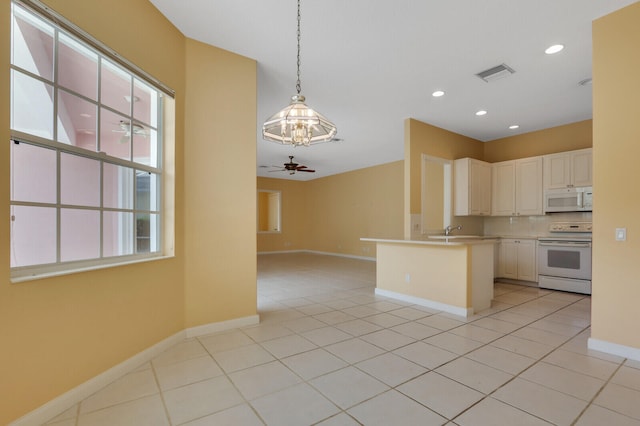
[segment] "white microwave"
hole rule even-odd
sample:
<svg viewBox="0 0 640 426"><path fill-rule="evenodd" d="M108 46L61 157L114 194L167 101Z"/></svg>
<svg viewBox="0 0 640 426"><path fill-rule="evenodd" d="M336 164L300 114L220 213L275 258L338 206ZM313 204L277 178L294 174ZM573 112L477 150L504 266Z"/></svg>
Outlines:
<svg viewBox="0 0 640 426"><path fill-rule="evenodd" d="M544 191L544 213L557 212L591 211L593 210L593 194L592 187L574 187L572 188L552 189Z"/></svg>

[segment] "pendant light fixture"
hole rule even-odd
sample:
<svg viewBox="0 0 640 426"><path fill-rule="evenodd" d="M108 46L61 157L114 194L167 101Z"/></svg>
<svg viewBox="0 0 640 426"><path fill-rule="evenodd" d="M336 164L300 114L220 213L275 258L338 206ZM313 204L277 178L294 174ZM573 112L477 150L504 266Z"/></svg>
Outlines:
<svg viewBox="0 0 640 426"><path fill-rule="evenodd" d="M297 27L297 80L296 85L297 95L292 96L290 104L286 107L269 118L263 125L263 139L295 146L308 146L315 143L330 141L335 137L337 130L335 125L322 115L305 104L305 97L301 95L300 68L300 41L301 37L300 24L301 17L300 10L300 0L298 0Z"/></svg>

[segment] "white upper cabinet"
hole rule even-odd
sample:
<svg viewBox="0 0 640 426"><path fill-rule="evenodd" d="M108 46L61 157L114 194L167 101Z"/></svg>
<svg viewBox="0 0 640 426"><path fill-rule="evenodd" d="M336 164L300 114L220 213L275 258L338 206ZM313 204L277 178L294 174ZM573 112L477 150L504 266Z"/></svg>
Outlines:
<svg viewBox="0 0 640 426"><path fill-rule="evenodd" d="M532 157L523 159L501 162L492 164L492 215L497 216L538 215L543 215L542 167L542 157Z"/></svg>
<svg viewBox="0 0 640 426"><path fill-rule="evenodd" d="M544 189L554 189L571 187L592 186L592 148L585 149L554 154L544 156Z"/></svg>
<svg viewBox="0 0 640 426"><path fill-rule="evenodd" d="M586 186L592 186L592 150L590 147L589 149L581 150L573 152L571 159L573 185L577 187Z"/></svg>
<svg viewBox="0 0 640 426"><path fill-rule="evenodd" d="M515 215L515 161L503 161L505 162L495 163L492 166L492 210L491 214L495 216L510 216Z"/></svg>
<svg viewBox="0 0 640 426"><path fill-rule="evenodd" d="M543 215L543 189L542 185L543 165L542 157L532 157L516 160L516 189L515 193L516 207L516 215Z"/></svg>
<svg viewBox="0 0 640 426"><path fill-rule="evenodd" d="M491 211L491 164L479 160L468 158L463 158L454 161L454 215L459 216L467 216L474 215L478 216L489 215Z"/></svg>

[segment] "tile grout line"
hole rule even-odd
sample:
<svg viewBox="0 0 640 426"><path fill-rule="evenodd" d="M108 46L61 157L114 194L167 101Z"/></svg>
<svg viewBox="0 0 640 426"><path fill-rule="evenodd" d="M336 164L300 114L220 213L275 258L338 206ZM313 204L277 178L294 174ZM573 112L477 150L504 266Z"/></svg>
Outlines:
<svg viewBox="0 0 640 426"><path fill-rule="evenodd" d="M218 367L222 373L222 375L233 387L243 400L257 417L265 426L268 423L263 419L250 402L236 385L229 375L215 358L213 353L203 344L199 337L204 337L212 335L216 335L226 334L239 331L253 341L252 337L248 335L240 328L235 328L237 329L228 330L224 332L213 333L208 335L196 337L197 340ZM237 404L205 415L199 418L203 418L241 405L243 404ZM188 422L195 420L197 419L192 419Z"/></svg>
<svg viewBox="0 0 640 426"><path fill-rule="evenodd" d="M174 425L169 412L168 407L165 400L164 393L159 380L156 369L152 362L149 361L150 366L153 373L154 379L158 388L159 394L167 420L169 425Z"/></svg>
<svg viewBox="0 0 640 426"><path fill-rule="evenodd" d="M286 321L294 321L296 319L280 321L275 321L273 325L280 326L292 333L291 336L298 336L312 343L315 347L306 351L286 356L281 358L276 356L263 345L263 343L279 338L278 337L260 342L247 334L243 328L238 328L231 330L227 330L226 333L238 331L249 338L252 342L270 354L283 366L301 380L301 382L254 398L256 400L263 397L303 383L309 386L316 391L334 405L340 411L331 416L319 421L325 421L343 413L355 421L360 423L348 413L347 410L379 396L391 390L398 392L425 408L440 415L431 408L419 402L399 391L397 388L412 380L432 372L446 378L446 376L434 370L455 361L464 358L471 353L482 348L489 346L496 341L512 334L536 322L540 321L565 309L579 303L585 299L584 297L571 302L558 298L557 300L568 304L554 310L519 327L509 332L504 334L500 331L474 324L483 319L489 318L534 301L542 299L552 293L537 296L529 300L524 301L517 304L512 304L498 301L502 305L507 305L507 307L453 327L445 330L439 330L439 332L423 339L417 339L392 329L394 326L405 324L421 324L428 327L428 325L417 322L417 319L410 319L393 314L393 312L401 309L408 308L416 309L416 305L412 304L406 305L402 305L398 304L398 307L390 310L386 310L373 314L362 317L352 315L354 318L347 321L361 320L382 328L378 330L356 335L346 332L337 327L339 324L343 324L345 321L335 323L328 323L313 317L323 313L311 315L304 313L298 309L313 305L324 306L330 310L324 313L339 312L350 316L343 310L351 308L367 307L381 301L375 300L378 296L372 296L374 301L362 303L358 302L351 302L356 304L351 307L345 307L337 309L325 304L331 301L323 298L335 292L340 292L342 296L332 301L358 299L363 300L368 296L365 292L370 290L370 286L362 286L346 289L342 289L335 285L331 285L324 291L310 295L305 295L283 300L303 299L310 302L309 304L293 306L288 305L278 298L277 294L269 297L270 301L283 307L277 311L295 311L302 315L302 318L313 318L325 324L321 328L327 327L344 332L350 336L347 340L358 339L375 346L383 351L381 354L375 355L353 363L347 361L325 349L328 346L342 342L340 341L324 345L318 345L302 334L302 333L311 331L315 329L296 331L282 324ZM333 373L331 372L325 373L311 379L307 380L287 366L282 360L293 356L309 352L316 350L322 350L329 353L346 362L347 366L341 368L352 367L375 380L384 384L387 389L367 399L357 403L352 407L344 409L338 406L310 383L310 381L315 379ZM437 348L450 352L450 350L425 342L425 340L446 333L450 333L464 339L479 343L480 346L461 354L454 353L456 357L431 369L421 365L394 353L396 351L407 346L420 342L431 345ZM395 355L411 363L426 369L426 371L403 382L394 386L388 385L370 373L361 369L357 364L387 354ZM376 344L361 338L375 333L387 330L412 339L414 341L392 349L387 349ZM451 421L492 395L497 391L534 366L542 363L544 358L554 351L558 350L568 342L575 338L586 330L590 328L590 325L583 328L577 333L567 339L546 353L541 357L535 359L533 364L516 374L509 380L491 392L484 395L481 399L453 417ZM502 334L501 336L486 342L477 340L453 333L451 331L469 325L473 325L482 329ZM199 338L196 338L201 346L203 346L207 354L214 362L219 367L222 374L233 386L246 404L252 409L257 418L264 423L266 423L259 414L248 399L239 390L229 376L232 373L227 373L218 363L215 359L213 353L208 350ZM404 322L395 325L385 326L370 322L366 318L380 314L387 314L401 318ZM152 372L161 397L165 414L168 421L172 424L171 419L166 402L164 398L164 390L161 389L158 375L154 364L150 363ZM582 415L604 388L611 380L613 376L624 364L624 360L596 394L581 413L578 418ZM427 313L422 319L443 314L443 312L433 312L421 311ZM78 425L82 400L77 406L75 423ZM471 360L480 364L498 371L504 371L479 361ZM500 296L518 292L523 290L515 289L500 294ZM205 417L242 404L240 404L207 414ZM447 377L447 379L454 381L470 389L477 390L455 380ZM497 321L503 321L510 324L519 325L499 318L492 318ZM322 270L310 268L308 273L314 273ZM393 299L383 297L381 300L393 303ZM543 332L554 334L556 333L542 329L537 329ZM337 273L331 275L332 279L341 275ZM521 339L537 343L542 343L532 340L524 338ZM557 324L570 326L572 325L559 322ZM189 383L178 387L188 386L193 383ZM298 279L302 280L307 280L306 276ZM194 383L200 382L209 379L202 379ZM238 370L240 371L253 367L249 367ZM527 412L516 407L513 407L521 411ZM144 397L132 399L133 401ZM561 366L558 367L571 371ZM319 300L310 299L313 297ZM571 314L566 316L574 317ZM357 279L353 277L348 279ZM444 319L448 317L443 315ZM256 366L265 364L265 363L256 365ZM110 407L102 407L105 409ZM442 417L447 418L443 414ZM197 419L189 419L192 421ZM577 316L574 318L581 318ZM510 374L512 373L504 372Z"/></svg>
<svg viewBox="0 0 640 426"><path fill-rule="evenodd" d="M614 371L598 390L595 394L590 400L588 404L584 408L578 415L570 425L575 425L576 423L593 404L595 400L600 395L607 385L611 384L611 381L616 374L623 366L626 360L626 357L618 366ZM601 407L613 411L621 415L627 416L623 414L606 407Z"/></svg>
<svg viewBox="0 0 640 426"><path fill-rule="evenodd" d="M432 372L462 385L473 390L478 391L462 383L460 383L439 373L433 369L428 369L423 373L409 379L404 382L399 384L395 386L390 386L380 380L376 377L365 371L360 369L356 364L351 363L346 360L342 359L343 361L348 363L348 365L357 369L363 373L369 376L375 380L379 382L390 388L386 390L354 405L356 406L372 399L378 396L391 390L394 390L398 392L433 412L446 418L446 417L441 414L436 412L432 409L398 390L397 387L401 386L417 378ZM467 354L486 346L488 346L493 342L513 333L514 332L544 318L545 318L582 300L584 299L582 298L568 304L559 308L554 311L549 313L542 317L536 319L530 323L525 324L518 328L514 329L514 330L486 343L482 342L477 343L483 343L481 346L463 354L457 354L456 353L457 357L438 366L435 368L439 368L443 366L461 358L464 358ZM546 356L550 353L556 350L570 340L582 332L589 327L587 327L582 330L569 338L559 345L547 353L533 364L513 377L502 385L490 393L485 395L485 396L474 404L463 411L451 419L447 419L452 421L460 415L468 410L488 397L496 391L502 387L509 383L525 371L542 360ZM460 325L447 330L441 330L441 332L428 337L427 338L431 337L449 332L454 329L467 325L472 324L477 321L508 310L535 300L543 298L549 294L545 294L534 298L509 307L497 312L472 321L461 324ZM415 341L399 347L392 350L388 350L365 340L365 342L370 343L379 348L385 351L384 355L385 354L393 354L393 351L397 350L403 347L413 344L417 342L422 342L426 339L416 339ZM308 383L305 379L298 375L302 380L321 394L324 395L321 391L316 388L310 383ZM382 312L383 313L388 313L392 315L393 310L401 309L404 307L411 307L416 305L409 305L407 306L403 306L396 309L391 310ZM365 335L372 334L384 330L388 330L396 332L387 327L382 328L384 329L373 332L363 334ZM380 354L372 357L357 362L363 362L377 357L384 354ZM424 317L425 318L432 316L437 315L442 312L431 313L431 314ZM407 361L417 365L419 365L410 360L409 360L399 355L395 356L399 356ZM324 349L324 346L317 346L319 347L311 350ZM507 294L513 292L517 292L521 290L513 290L503 294ZM327 326L335 328L336 324L327 324ZM366 317L358 317L355 319L361 319L366 321ZM496 331L498 330L492 330L481 326L477 326L487 330ZM357 305L360 306L366 306L370 304L368 303ZM406 323L414 322L416 320L408 320ZM297 335L299 335L299 333L293 330L290 330ZM342 309L334 309L334 311L338 311L342 312ZM337 407L348 415L345 410L342 410L341 407ZM317 377L321 377L327 374L332 374L330 372ZM352 338L359 338L363 336L355 336ZM292 372L297 375L296 372L289 369ZM305 315L309 317L314 317L311 315ZM490 366L486 366L490 368L495 368ZM379 314L374 314L370 316L378 315ZM459 337L465 338L463 335ZM304 338L306 336L299 336ZM321 304L321 302L315 302ZM402 333L396 333L402 335ZM479 363L483 365L487 364ZM304 353L310 351L305 351ZM278 358L279 362L281 360ZM472 339L468 339L471 340L476 340ZM289 367L285 365L285 367ZM283 327L287 328L286 326Z"/></svg>
<svg viewBox="0 0 640 426"><path fill-rule="evenodd" d="M573 336L570 337L562 343L552 349L523 370L516 374L510 379L486 395L481 399L474 404L464 410L449 420L453 421L457 418L462 415L481 402L488 398L489 398L499 390L506 386L520 376L525 372L542 361L547 356L560 348L568 342L577 336L585 330L590 327L590 325L584 328ZM561 310L573 305L579 302L585 298L581 298L546 315L520 327L505 335L511 335L515 332L528 326L533 323L545 318L556 313ZM511 406L513 408L526 413L547 422L547 420L527 411L503 401L496 400L507 405ZM508 310L522 305L535 300L540 299L548 295L544 295L521 303L513 306L500 312L503 312ZM498 338L482 346L482 347L489 346L493 342L501 338ZM546 387L548 386L540 385L555 391L557 390ZM464 357L463 355L457 359ZM450 378L448 379L456 381ZM541 343L534 341L532 342ZM525 340L530 340L526 339L522 338ZM521 378L523 380L527 379ZM487 365L482 363L480 364ZM474 351L470 351L469 353ZM451 362L455 360L451 360ZM488 366L492 368L494 367ZM465 385L461 383L459 384Z"/></svg>

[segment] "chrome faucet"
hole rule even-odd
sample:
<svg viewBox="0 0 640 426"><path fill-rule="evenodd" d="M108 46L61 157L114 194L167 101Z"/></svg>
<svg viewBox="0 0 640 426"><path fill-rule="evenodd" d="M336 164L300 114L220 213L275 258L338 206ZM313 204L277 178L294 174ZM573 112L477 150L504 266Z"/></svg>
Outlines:
<svg viewBox="0 0 640 426"><path fill-rule="evenodd" d="M459 225L455 227L453 227L450 225L448 225L445 229L445 236L449 236L453 230L458 229L456 230L460 230L462 229L462 225Z"/></svg>

